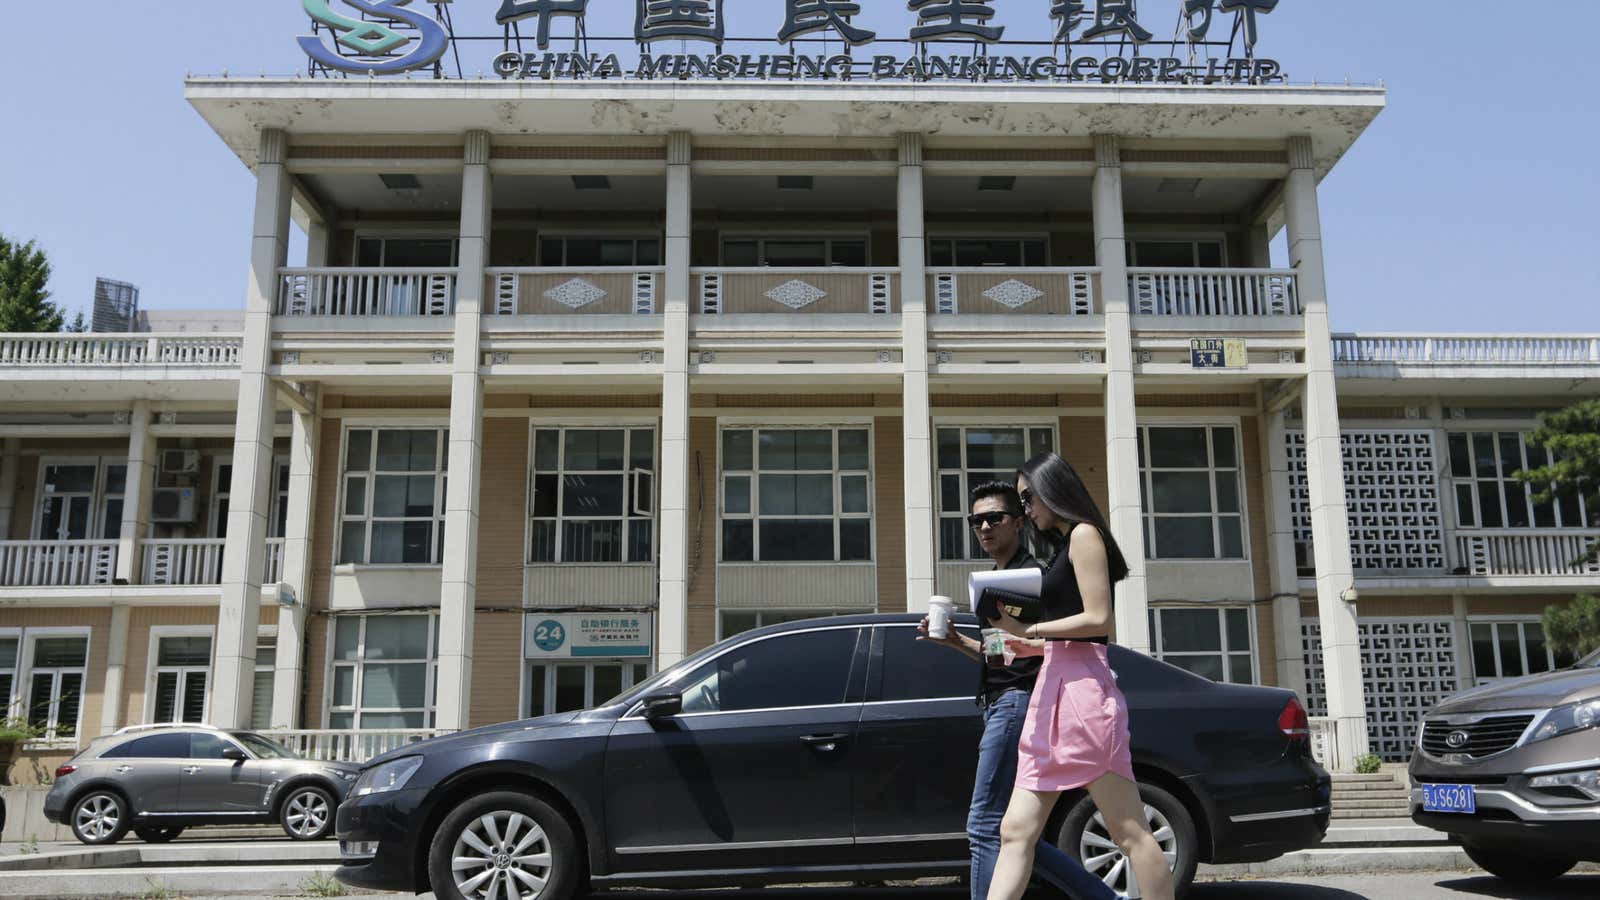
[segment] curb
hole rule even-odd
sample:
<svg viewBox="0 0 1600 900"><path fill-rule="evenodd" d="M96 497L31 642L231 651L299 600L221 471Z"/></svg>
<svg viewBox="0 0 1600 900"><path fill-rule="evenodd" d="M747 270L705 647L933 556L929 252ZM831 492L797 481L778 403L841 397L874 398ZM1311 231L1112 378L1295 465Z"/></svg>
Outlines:
<svg viewBox="0 0 1600 900"><path fill-rule="evenodd" d="M166 890L181 895L196 895L232 893L254 896L299 892L307 880L319 876L332 878L336 865L297 866L264 866L190 867L167 869L133 868L87 870L10 872L0 879L0 897L23 897L32 899L91 897L121 897L160 894Z"/></svg>

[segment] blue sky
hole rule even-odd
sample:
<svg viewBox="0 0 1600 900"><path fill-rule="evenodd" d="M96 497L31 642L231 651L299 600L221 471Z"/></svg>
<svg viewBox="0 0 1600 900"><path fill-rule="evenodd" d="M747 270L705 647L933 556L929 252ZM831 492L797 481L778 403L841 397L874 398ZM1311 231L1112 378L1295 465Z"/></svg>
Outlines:
<svg viewBox="0 0 1600 900"><path fill-rule="evenodd" d="M1593 148L1600 135L1590 59L1592 36L1600 31L1600 3L1582 0L1511 4L1449 0L1284 0L1262 22L1261 54L1281 60L1293 81L1385 82L1390 105L1323 186L1321 195L1333 323L1338 330L1600 331L1600 296L1591 262L1600 234L1600 182ZM309 30L299 0L143 4L116 0L75 1L11 0L0 25L7 51L1 56L0 235L38 240L53 260L55 299L70 309L86 308L97 274L137 283L146 308L239 308L243 302L253 179L182 98L184 73L289 74L304 67L294 37ZM781 0L727 0L730 35L773 35L781 21ZM1046 36L1048 0L995 0L1008 39ZM886 38L904 36L914 18L902 1L860 0L866 11L857 20ZM632 0L590 0L589 34L627 34L632 25ZM458 33L491 34L500 0L454 0ZM1173 33L1181 0L1139 0L1140 21L1161 37Z"/></svg>

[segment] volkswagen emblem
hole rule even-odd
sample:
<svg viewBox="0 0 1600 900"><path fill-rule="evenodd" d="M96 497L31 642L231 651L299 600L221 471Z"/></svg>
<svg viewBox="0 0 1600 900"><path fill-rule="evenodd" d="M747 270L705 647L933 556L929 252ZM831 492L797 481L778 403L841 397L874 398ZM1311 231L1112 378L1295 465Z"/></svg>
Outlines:
<svg viewBox="0 0 1600 900"><path fill-rule="evenodd" d="M1471 736L1465 730L1456 730L1449 733L1446 737L1445 742L1447 746L1453 749L1459 749L1466 746Z"/></svg>

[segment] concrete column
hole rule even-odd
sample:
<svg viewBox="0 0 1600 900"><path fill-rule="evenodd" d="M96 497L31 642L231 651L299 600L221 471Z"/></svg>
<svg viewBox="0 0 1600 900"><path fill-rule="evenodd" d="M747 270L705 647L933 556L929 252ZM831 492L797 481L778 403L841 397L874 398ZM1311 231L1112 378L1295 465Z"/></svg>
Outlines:
<svg viewBox="0 0 1600 900"><path fill-rule="evenodd" d="M665 248L665 283L663 312L664 352L658 522L659 558L656 658L658 669L670 666L684 658L688 651L688 558L691 530L688 499L689 459L689 317L693 302L690 272L692 216L691 134L679 131L668 134Z"/></svg>
<svg viewBox="0 0 1600 900"><path fill-rule="evenodd" d="M332 256L332 242L335 231L333 223L326 221L311 221L307 231L307 246L306 267L317 268L329 266Z"/></svg>
<svg viewBox="0 0 1600 900"><path fill-rule="evenodd" d="M271 318L277 299L278 272L287 258L291 185L284 163L288 136L279 129L261 130L256 170L257 180L248 290L245 309L226 545L224 549L211 704L211 722L222 727L247 727L250 721L259 619L260 590L273 480L274 389L269 377Z"/></svg>
<svg viewBox="0 0 1600 900"><path fill-rule="evenodd" d="M1269 527L1268 553L1278 679L1278 686L1294 690L1303 700L1307 692L1301 631L1302 625L1290 490L1290 476L1284 411L1267 412L1264 428L1258 429L1262 437L1261 458L1267 461L1268 469L1263 487Z"/></svg>
<svg viewBox="0 0 1600 900"><path fill-rule="evenodd" d="M1264 224L1249 226L1246 232L1245 260L1243 264L1252 268L1271 268L1270 240L1271 236L1268 227Z"/></svg>
<svg viewBox="0 0 1600 900"><path fill-rule="evenodd" d="M1104 312L1106 357L1105 426L1107 445L1108 523L1129 567L1129 576L1118 585L1114 607L1117 643L1143 653L1149 653L1148 594L1138 459L1138 431L1134 384L1133 357L1119 143L1115 135L1095 134L1096 168L1092 186L1095 243Z"/></svg>
<svg viewBox="0 0 1600 900"><path fill-rule="evenodd" d="M275 649L273 707L269 722L273 728L299 728L300 724L302 674L309 581L313 505L320 422L316 414L297 411L293 414L289 464L290 468L282 572L279 583L280 601ZM293 604L282 603L282 598L292 598Z"/></svg>
<svg viewBox="0 0 1600 900"><path fill-rule="evenodd" d="M905 527L906 600L908 612L924 611L935 590L935 512L933 498L934 469L929 384L925 258L924 194L922 160L922 134L903 133L899 136L898 199L898 245L901 293L903 400L903 488Z"/></svg>
<svg viewBox="0 0 1600 900"><path fill-rule="evenodd" d="M130 608L124 605L116 605L111 608L111 620L107 638L107 662L103 689L102 716L99 734L111 734L121 726L122 709L126 695L125 682L126 656L130 625Z"/></svg>
<svg viewBox="0 0 1600 900"><path fill-rule="evenodd" d="M1465 690L1473 686L1475 678L1469 617L1468 597L1455 593L1452 597L1452 611L1454 638L1454 654L1456 674L1456 690Z"/></svg>
<svg viewBox="0 0 1600 900"><path fill-rule="evenodd" d="M11 540L10 525L16 504L16 489L20 451L20 438L9 437L0 442L0 540Z"/></svg>
<svg viewBox="0 0 1600 900"><path fill-rule="evenodd" d="M1338 732L1338 771L1352 771L1356 757L1368 751L1356 606L1340 598L1343 593L1354 588L1336 391L1312 142L1308 136L1298 136L1289 140L1290 172L1285 193L1290 263L1297 271L1298 291L1304 311L1307 380L1304 401L1307 468L1317 586L1317 596L1329 712Z"/></svg>
<svg viewBox="0 0 1600 900"><path fill-rule="evenodd" d="M452 368L445 534L440 605L438 677L436 696L436 727L459 730L469 726L476 592L476 574L482 446L481 322L488 260L492 205L492 179L489 171L490 135L482 130L466 134L459 248L459 266Z"/></svg>
<svg viewBox="0 0 1600 900"><path fill-rule="evenodd" d="M132 410L122 517L120 525L115 579L119 583L133 585L141 583L143 557L142 541L148 536L152 496L156 475L156 438L150 433L151 405L148 400L136 400Z"/></svg>

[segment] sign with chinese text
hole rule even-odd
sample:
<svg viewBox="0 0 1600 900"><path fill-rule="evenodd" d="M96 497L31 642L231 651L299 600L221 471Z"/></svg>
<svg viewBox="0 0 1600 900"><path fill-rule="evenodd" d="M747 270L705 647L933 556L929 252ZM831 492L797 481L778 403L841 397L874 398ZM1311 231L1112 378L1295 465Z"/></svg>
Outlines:
<svg viewBox="0 0 1600 900"><path fill-rule="evenodd" d="M1245 368L1248 364L1245 339L1203 338L1190 339L1191 367L1197 369L1220 368Z"/></svg>
<svg viewBox="0 0 1600 900"><path fill-rule="evenodd" d="M653 614L637 612L542 613L535 611L524 615L524 657L532 658L650 657L653 631Z"/></svg>

